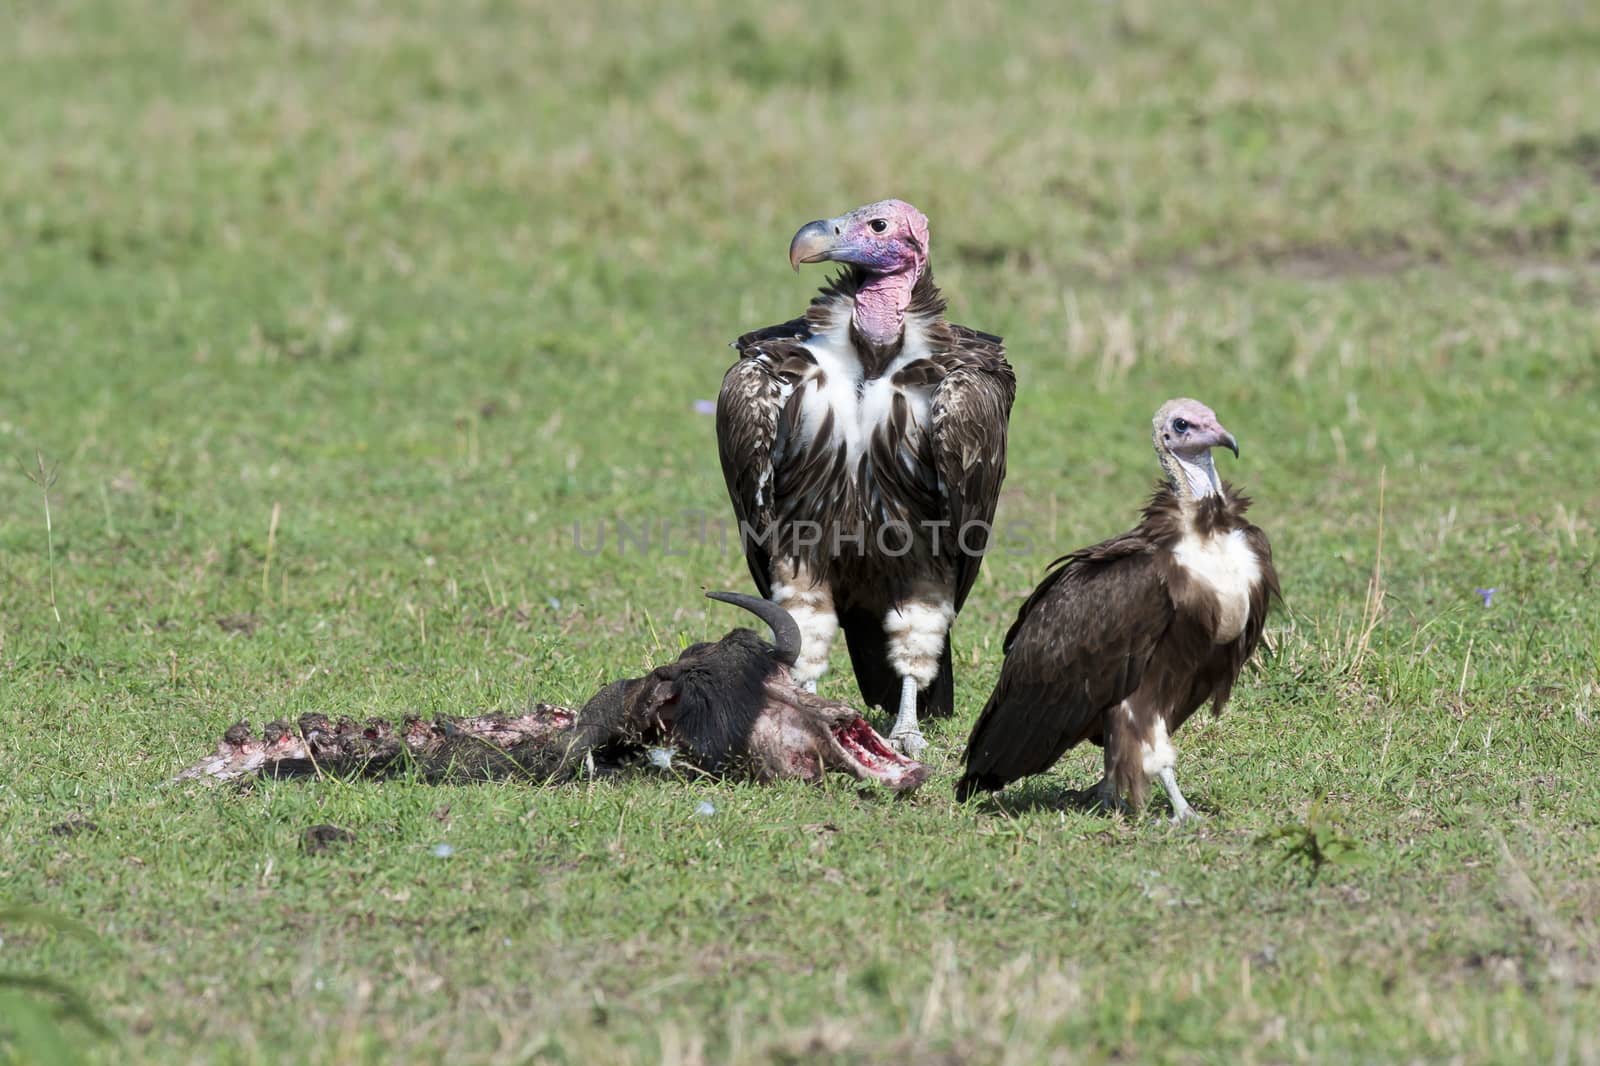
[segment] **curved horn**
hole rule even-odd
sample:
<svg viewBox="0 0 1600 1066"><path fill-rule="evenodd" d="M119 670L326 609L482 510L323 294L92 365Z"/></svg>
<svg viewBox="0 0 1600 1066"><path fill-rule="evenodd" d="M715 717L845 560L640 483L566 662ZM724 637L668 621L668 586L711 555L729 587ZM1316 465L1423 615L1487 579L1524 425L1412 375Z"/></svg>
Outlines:
<svg viewBox="0 0 1600 1066"><path fill-rule="evenodd" d="M786 666L794 666L801 649L801 634L797 623L785 609L770 600L741 593L712 591L705 594L708 598L738 606L754 614L767 624L772 631L775 657Z"/></svg>

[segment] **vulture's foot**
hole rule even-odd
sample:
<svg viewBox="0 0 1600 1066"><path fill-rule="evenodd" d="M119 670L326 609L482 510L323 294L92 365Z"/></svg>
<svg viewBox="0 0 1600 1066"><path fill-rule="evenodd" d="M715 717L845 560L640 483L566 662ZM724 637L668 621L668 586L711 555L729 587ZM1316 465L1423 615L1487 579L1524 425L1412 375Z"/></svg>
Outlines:
<svg viewBox="0 0 1600 1066"><path fill-rule="evenodd" d="M902 689L900 705L890 733L890 743L896 751L911 759L918 759L928 745L919 728L917 713L918 686L914 678L906 677L902 679Z"/></svg>
<svg viewBox="0 0 1600 1066"><path fill-rule="evenodd" d="M1095 810L1108 815L1114 814L1131 815L1131 808L1118 792L1110 777L1106 776L1088 791Z"/></svg>
<svg viewBox="0 0 1600 1066"><path fill-rule="evenodd" d="M897 723L895 730L891 732L889 740L890 745L895 751L909 759L917 760L928 747L928 743L919 729L914 725L908 729L901 729Z"/></svg>

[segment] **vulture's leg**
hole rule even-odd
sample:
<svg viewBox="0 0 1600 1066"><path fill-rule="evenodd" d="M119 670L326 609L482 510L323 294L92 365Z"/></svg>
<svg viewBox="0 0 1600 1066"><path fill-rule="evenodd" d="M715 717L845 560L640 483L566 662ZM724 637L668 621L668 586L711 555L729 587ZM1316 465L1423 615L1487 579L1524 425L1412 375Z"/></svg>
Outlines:
<svg viewBox="0 0 1600 1066"><path fill-rule="evenodd" d="M892 746L906 756L915 759L926 749L927 743L920 730L917 711L918 694L937 678L949 630L955 615L954 608L948 600L935 593L897 605L888 612L885 623L890 664L902 680L900 704L889 738Z"/></svg>
<svg viewBox="0 0 1600 1066"><path fill-rule="evenodd" d="M902 689L899 710L890 732L890 745L905 756L915 759L926 749L927 743L920 730L917 713L917 697L919 689L916 679L906 675L902 680Z"/></svg>
<svg viewBox="0 0 1600 1066"><path fill-rule="evenodd" d="M1176 753L1170 741L1165 715L1155 713L1148 737L1140 743L1143 771L1147 779L1159 779L1172 805L1174 824L1197 816L1179 790L1175 774Z"/></svg>
<svg viewBox="0 0 1600 1066"><path fill-rule="evenodd" d="M1105 814L1120 813L1125 815L1129 813L1128 805L1119 794L1109 769L1109 755L1107 759L1108 767L1106 773L1091 789L1089 793L1098 809Z"/></svg>
<svg viewBox="0 0 1600 1066"><path fill-rule="evenodd" d="M1090 791L1098 808L1106 814L1117 813L1128 814L1128 806L1118 792L1113 771L1114 759L1112 734L1109 730L1103 738L1104 746L1104 765L1103 776Z"/></svg>
<svg viewBox="0 0 1600 1066"><path fill-rule="evenodd" d="M830 649L839 627L831 589L823 582L812 577L804 563L791 560L778 560L773 564L772 599L786 610L798 625L801 635L801 651L789 674L807 692L815 693L818 679L828 670Z"/></svg>
<svg viewBox="0 0 1600 1066"><path fill-rule="evenodd" d="M1173 767L1167 766L1159 771L1157 776L1166 792L1174 812L1171 821L1175 824L1201 817L1188 803L1179 788Z"/></svg>

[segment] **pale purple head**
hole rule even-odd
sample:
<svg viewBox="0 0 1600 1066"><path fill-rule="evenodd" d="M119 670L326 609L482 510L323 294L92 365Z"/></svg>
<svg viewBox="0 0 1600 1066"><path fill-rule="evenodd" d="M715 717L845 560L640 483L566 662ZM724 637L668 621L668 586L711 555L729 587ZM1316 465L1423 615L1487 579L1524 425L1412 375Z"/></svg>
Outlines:
<svg viewBox="0 0 1600 1066"><path fill-rule="evenodd" d="M795 234L789 249L790 263L797 272L801 263L838 262L859 266L874 274L910 273L913 281L920 276L927 262L929 239L928 219L912 205L896 199L888 199L863 206L838 217L810 222Z"/></svg>
<svg viewBox="0 0 1600 1066"><path fill-rule="evenodd" d="M854 322L864 336L875 344L889 344L899 337L912 292L928 263L929 229L927 217L905 201L890 199L872 203L835 218L814 221L801 228L790 242L789 259L796 272L801 263L836 262L860 267L868 276L855 292Z"/></svg>
<svg viewBox="0 0 1600 1066"><path fill-rule="evenodd" d="M1179 398L1164 403L1152 419L1153 442L1164 468L1180 493L1198 498L1220 492L1220 483L1215 472L1210 450L1217 447L1226 447L1238 457L1239 447L1233 435L1223 427L1215 414L1209 407L1193 399Z"/></svg>

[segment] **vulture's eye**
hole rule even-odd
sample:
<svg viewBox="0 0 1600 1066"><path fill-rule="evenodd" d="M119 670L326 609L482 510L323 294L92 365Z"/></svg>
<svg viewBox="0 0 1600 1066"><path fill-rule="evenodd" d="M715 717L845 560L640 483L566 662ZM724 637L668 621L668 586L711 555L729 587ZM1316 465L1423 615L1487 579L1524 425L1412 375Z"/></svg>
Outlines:
<svg viewBox="0 0 1600 1066"><path fill-rule="evenodd" d="M887 230L888 224L886 220L880 218L871 220L869 225L873 232L881 234Z"/></svg>
<svg viewBox="0 0 1600 1066"><path fill-rule="evenodd" d="M1181 417L1174 420L1173 425L1174 430L1179 434L1186 433L1190 427L1190 423Z"/></svg>

